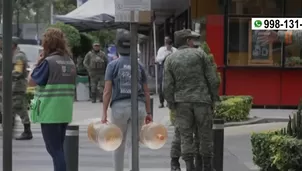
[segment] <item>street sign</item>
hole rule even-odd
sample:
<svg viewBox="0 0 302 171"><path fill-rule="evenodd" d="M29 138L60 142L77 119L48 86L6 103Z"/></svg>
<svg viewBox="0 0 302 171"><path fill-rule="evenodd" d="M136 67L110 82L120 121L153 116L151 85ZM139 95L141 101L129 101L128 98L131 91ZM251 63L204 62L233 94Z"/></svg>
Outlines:
<svg viewBox="0 0 302 171"><path fill-rule="evenodd" d="M141 16L144 15L145 17L145 13L151 11L151 0L115 0L115 22L139 22L142 20ZM142 19L145 20L147 19Z"/></svg>

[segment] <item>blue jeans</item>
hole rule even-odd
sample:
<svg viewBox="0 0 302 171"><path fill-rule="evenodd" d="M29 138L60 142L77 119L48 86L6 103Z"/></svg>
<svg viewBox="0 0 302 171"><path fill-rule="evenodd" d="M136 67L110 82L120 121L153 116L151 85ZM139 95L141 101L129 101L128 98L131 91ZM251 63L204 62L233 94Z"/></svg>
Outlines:
<svg viewBox="0 0 302 171"><path fill-rule="evenodd" d="M59 123L57 124L41 124L41 129L46 148L48 152L51 156L53 160L54 170L55 171L67 171L66 166L65 158L64 153L64 144L66 129L68 124L66 123Z"/></svg>

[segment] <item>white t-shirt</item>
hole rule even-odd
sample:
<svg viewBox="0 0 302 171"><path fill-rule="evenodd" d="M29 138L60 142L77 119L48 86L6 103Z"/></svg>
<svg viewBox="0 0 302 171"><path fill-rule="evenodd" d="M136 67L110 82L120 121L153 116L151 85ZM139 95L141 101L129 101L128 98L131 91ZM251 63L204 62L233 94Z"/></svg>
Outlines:
<svg viewBox="0 0 302 171"><path fill-rule="evenodd" d="M171 47L171 50L168 50L166 46L161 46L163 47L160 47L157 53L156 60L156 62L160 63L158 64L162 64L162 63L168 55L172 53L177 51L178 50L174 47Z"/></svg>

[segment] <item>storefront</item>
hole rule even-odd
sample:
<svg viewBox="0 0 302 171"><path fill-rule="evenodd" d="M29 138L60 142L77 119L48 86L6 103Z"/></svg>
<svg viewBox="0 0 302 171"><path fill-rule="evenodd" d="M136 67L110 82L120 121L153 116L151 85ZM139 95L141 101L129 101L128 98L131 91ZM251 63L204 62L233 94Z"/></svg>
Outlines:
<svg viewBox="0 0 302 171"><path fill-rule="evenodd" d="M205 9L201 12L204 1L191 0L191 9L193 28L201 31L202 35L207 42L214 56L222 77L221 94L228 95L250 95L254 97L254 105L264 107L293 107L297 105L302 95L302 47L297 44L291 44L275 43L268 45L262 45L256 41L257 31L251 31L250 22L252 17L302 17L302 0L229 0L227 4L222 4L221 1L217 0L216 4L211 5L211 9Z"/></svg>

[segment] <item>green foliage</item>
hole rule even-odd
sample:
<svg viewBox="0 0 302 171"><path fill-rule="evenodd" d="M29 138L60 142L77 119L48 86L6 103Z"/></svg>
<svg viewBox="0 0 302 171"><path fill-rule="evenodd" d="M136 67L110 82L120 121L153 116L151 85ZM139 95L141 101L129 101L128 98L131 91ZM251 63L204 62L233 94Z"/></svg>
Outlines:
<svg viewBox="0 0 302 171"><path fill-rule="evenodd" d="M105 47L106 45L114 43L116 33L115 30L102 30L98 31L94 31L89 33L93 38L94 41L99 41L102 47Z"/></svg>
<svg viewBox="0 0 302 171"><path fill-rule="evenodd" d="M289 57L285 58L285 66L292 66L290 67L297 66L301 66L302 64L302 59L299 57Z"/></svg>
<svg viewBox="0 0 302 171"><path fill-rule="evenodd" d="M293 117L289 116L289 120L286 128L283 128L274 132L253 134L251 138L253 157L254 163L258 165L263 171L295 171L302 170L302 131L301 122L302 100L300 100L299 108L297 112L293 114Z"/></svg>
<svg viewBox="0 0 302 171"><path fill-rule="evenodd" d="M302 140L286 135L282 135L281 131L275 131L277 132L261 133L253 134L251 137L252 149L253 155L253 159L254 163L260 167L262 171L295 171L302 170Z"/></svg>
<svg viewBox="0 0 302 171"><path fill-rule="evenodd" d="M80 34L81 38L80 45L82 53L80 54L84 56L85 56L87 52L88 53L91 50L93 41L93 37L90 35L86 33L82 33Z"/></svg>
<svg viewBox="0 0 302 171"><path fill-rule="evenodd" d="M252 105L253 98L250 96L221 96L221 104L220 102L217 106L216 105L214 110L215 114L215 117L218 118L224 119L227 122L231 122L242 121L247 120L251 109Z"/></svg>
<svg viewBox="0 0 302 171"><path fill-rule="evenodd" d="M67 39L68 43L71 49L72 48L80 46L80 43L81 39L80 34L78 30L72 26L65 24L61 22L58 22L54 24L49 26L49 27L58 28L60 29L64 32Z"/></svg>
<svg viewBox="0 0 302 171"><path fill-rule="evenodd" d="M212 59L211 60L213 64L216 69L217 70L217 66L214 59L214 55L212 54L210 49L207 43L205 41L201 44L200 48L201 46L201 50L202 48L207 55L208 53L208 57ZM220 72L217 71L217 75L218 75L218 76L221 83L221 77Z"/></svg>
<svg viewBox="0 0 302 171"><path fill-rule="evenodd" d="M259 133L255 134L255 133L251 135L252 152L253 156L253 161L256 165L260 167L262 171L277 171L276 166L271 164L273 163L273 161L271 157L272 152L273 153L271 148L271 144L268 143L276 133L272 132L269 132L265 133Z"/></svg>
<svg viewBox="0 0 302 171"><path fill-rule="evenodd" d="M252 105L253 98L250 96L221 96L221 103L216 106L214 110L215 118L219 118L223 119L227 122L231 122L242 121L247 120L251 109ZM173 124L175 119L175 112L171 110L169 114L171 123Z"/></svg>
<svg viewBox="0 0 302 171"><path fill-rule="evenodd" d="M76 3L76 1L72 0L54 0L54 2L53 2L55 14L60 15L64 15L72 11L77 8Z"/></svg>

